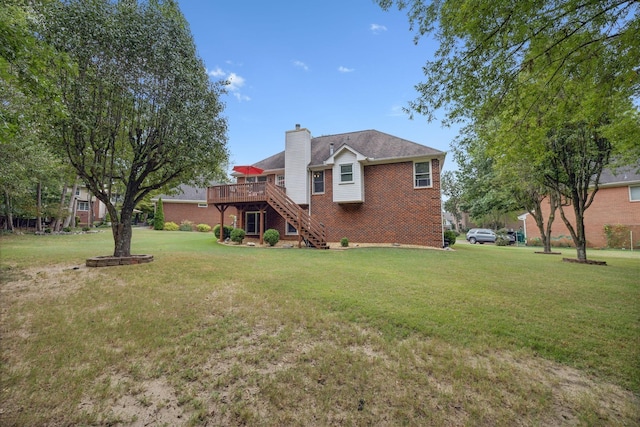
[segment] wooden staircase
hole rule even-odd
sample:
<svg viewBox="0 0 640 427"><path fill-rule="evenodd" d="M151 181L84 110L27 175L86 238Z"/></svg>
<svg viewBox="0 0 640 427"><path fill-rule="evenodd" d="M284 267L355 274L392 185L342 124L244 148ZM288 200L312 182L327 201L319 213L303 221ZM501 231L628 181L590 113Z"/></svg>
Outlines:
<svg viewBox="0 0 640 427"><path fill-rule="evenodd" d="M267 203L274 209L289 223L296 229L301 237L306 241L308 246L321 249L329 249L326 241L325 226L303 209L290 198L288 197L283 189L268 181L265 193Z"/></svg>

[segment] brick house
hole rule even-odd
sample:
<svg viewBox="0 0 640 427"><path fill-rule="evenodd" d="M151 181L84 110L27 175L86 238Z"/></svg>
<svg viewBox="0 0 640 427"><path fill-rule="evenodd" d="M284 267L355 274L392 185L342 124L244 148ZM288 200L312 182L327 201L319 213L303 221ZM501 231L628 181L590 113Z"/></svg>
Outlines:
<svg viewBox="0 0 640 427"><path fill-rule="evenodd" d="M106 215L106 206L94 196L91 195L87 187L83 185L77 185L75 196L75 206L74 208L76 216L79 220L76 226L90 226L96 221L100 221L104 219Z"/></svg>
<svg viewBox="0 0 640 427"><path fill-rule="evenodd" d="M237 184L209 187L207 201L219 209L221 220L225 220L227 207L238 211L239 226L244 228L248 236L262 237L264 230L274 228L280 232L281 238L298 240L315 247L326 247L327 242L337 242L345 236L350 242L412 244L439 247L443 246L442 212L440 185L440 173L445 157L444 152L381 132L371 130L317 137L312 137L309 130L296 125L296 129L285 132L285 150L252 165L264 171L260 175L248 176L236 173Z"/></svg>
<svg viewBox="0 0 640 427"><path fill-rule="evenodd" d="M592 204L586 211L584 221L588 247L603 248L608 246L605 226L615 226L625 236L622 240L626 249L631 244L636 248L640 248L640 174L636 173L637 167L618 170L615 174L608 170L603 171L600 181L600 185ZM560 239L571 240L570 233L561 218L559 212L556 212L556 218L552 226L551 239ZM518 217L524 221L527 239L540 238L540 234L533 218L529 218L529 214L524 214ZM575 217L571 206L565 206L564 211L570 222L575 223ZM544 202L542 207L544 218L548 218L549 204ZM633 244L630 240L633 235Z"/></svg>
<svg viewBox="0 0 640 427"><path fill-rule="evenodd" d="M186 220L193 222L195 225L202 224L207 224L213 227L219 222L219 212L215 207L207 202L207 189L185 185L181 185L171 194L163 194L150 200L157 205L159 198L162 198L164 218L165 222L173 222L179 225ZM231 208L226 212L227 216L224 222L228 225L232 225L232 219L229 215L237 215L236 209Z"/></svg>

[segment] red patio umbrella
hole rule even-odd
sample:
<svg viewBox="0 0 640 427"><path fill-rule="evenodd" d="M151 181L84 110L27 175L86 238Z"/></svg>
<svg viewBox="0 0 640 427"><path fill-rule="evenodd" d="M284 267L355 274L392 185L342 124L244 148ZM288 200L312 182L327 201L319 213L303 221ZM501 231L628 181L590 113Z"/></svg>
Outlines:
<svg viewBox="0 0 640 427"><path fill-rule="evenodd" d="M263 174L264 170L260 168L253 166L250 165L246 166L234 166L233 169L235 171L245 175L258 175Z"/></svg>

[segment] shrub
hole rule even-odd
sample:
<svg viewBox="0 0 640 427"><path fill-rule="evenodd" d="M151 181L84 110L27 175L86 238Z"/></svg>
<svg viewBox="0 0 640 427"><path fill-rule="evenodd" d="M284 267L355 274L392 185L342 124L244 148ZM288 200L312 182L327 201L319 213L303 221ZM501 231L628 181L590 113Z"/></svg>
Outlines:
<svg viewBox="0 0 640 427"><path fill-rule="evenodd" d="M156 210L154 217L154 222L153 222L155 231L156 230L162 230L164 226L164 222L163 203L161 198L159 198Z"/></svg>
<svg viewBox="0 0 640 427"><path fill-rule="evenodd" d="M213 229L212 228L210 225L206 224L198 224L197 226L197 230L200 232L209 232Z"/></svg>
<svg viewBox="0 0 640 427"><path fill-rule="evenodd" d="M85 227L82 227L82 231L86 232L90 230L91 229L87 226L83 226Z"/></svg>
<svg viewBox="0 0 640 427"><path fill-rule="evenodd" d="M274 246L279 241L280 235L278 231L274 229L269 229L264 232L263 239L265 242L269 244L269 246Z"/></svg>
<svg viewBox="0 0 640 427"><path fill-rule="evenodd" d="M542 241L542 239L538 237L534 237L536 238L529 238L527 241L527 246L530 246L539 247L543 246Z"/></svg>
<svg viewBox="0 0 640 427"><path fill-rule="evenodd" d="M234 227L225 225L224 228L224 233L223 240L230 237L233 228ZM217 224L213 229L214 234L217 239L221 238L220 237L220 224Z"/></svg>
<svg viewBox="0 0 640 427"><path fill-rule="evenodd" d="M342 247L347 247L349 246L349 242L347 238L345 237L343 237L340 241L341 248Z"/></svg>
<svg viewBox="0 0 640 427"><path fill-rule="evenodd" d="M503 234L501 234L497 236L495 243L496 246L507 246L510 244L510 240L508 236Z"/></svg>
<svg viewBox="0 0 640 427"><path fill-rule="evenodd" d="M444 235L444 239L448 241L449 242L449 246L453 246L456 242L457 233L452 230L445 230Z"/></svg>
<svg viewBox="0 0 640 427"><path fill-rule="evenodd" d="M245 237L245 231L240 228L236 228L231 231L230 236L231 241L238 243L242 243L242 242Z"/></svg>
<svg viewBox="0 0 640 427"><path fill-rule="evenodd" d="M193 222L188 220L183 220L180 225L179 228L180 231L193 231Z"/></svg>
<svg viewBox="0 0 640 427"><path fill-rule="evenodd" d="M71 232L71 227L68 226L63 228L63 232Z"/></svg>
<svg viewBox="0 0 640 427"><path fill-rule="evenodd" d="M174 222L167 222L163 224L163 229L167 231L177 231L181 228Z"/></svg>

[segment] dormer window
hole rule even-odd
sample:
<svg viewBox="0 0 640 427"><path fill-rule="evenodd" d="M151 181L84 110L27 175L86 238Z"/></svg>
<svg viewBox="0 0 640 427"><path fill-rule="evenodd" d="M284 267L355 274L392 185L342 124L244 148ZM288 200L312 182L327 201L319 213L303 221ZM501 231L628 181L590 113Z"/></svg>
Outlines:
<svg viewBox="0 0 640 427"><path fill-rule="evenodd" d="M353 181L353 164L343 164L341 165L340 166L340 182L343 183L352 183Z"/></svg>
<svg viewBox="0 0 640 427"><path fill-rule="evenodd" d="M414 162L414 188L422 188L431 187L431 173L430 160L425 162Z"/></svg>

